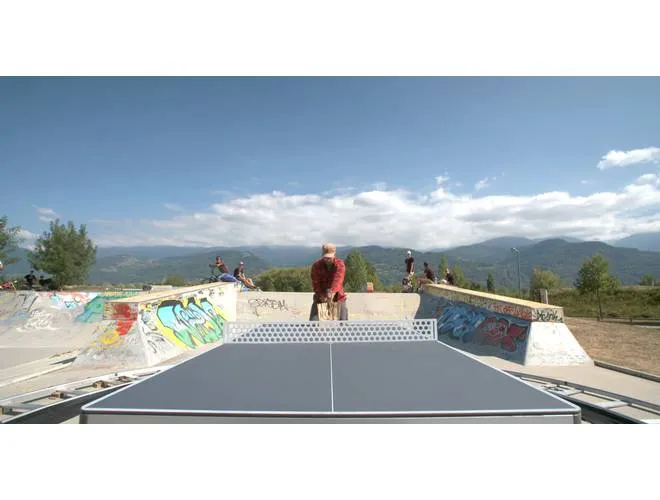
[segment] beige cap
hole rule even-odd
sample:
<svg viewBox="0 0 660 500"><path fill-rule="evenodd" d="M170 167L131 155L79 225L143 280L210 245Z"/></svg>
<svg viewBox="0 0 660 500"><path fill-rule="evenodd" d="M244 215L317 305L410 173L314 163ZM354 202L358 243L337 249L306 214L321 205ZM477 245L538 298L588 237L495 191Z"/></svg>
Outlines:
<svg viewBox="0 0 660 500"><path fill-rule="evenodd" d="M322 247L322 253L323 257L331 257L335 256L336 252L336 247L334 244L330 243L324 243Z"/></svg>

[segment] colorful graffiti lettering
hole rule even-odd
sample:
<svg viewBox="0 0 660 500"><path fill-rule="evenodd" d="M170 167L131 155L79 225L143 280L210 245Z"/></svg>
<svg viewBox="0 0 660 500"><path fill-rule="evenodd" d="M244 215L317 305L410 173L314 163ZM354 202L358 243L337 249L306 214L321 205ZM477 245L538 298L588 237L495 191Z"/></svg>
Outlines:
<svg viewBox="0 0 660 500"><path fill-rule="evenodd" d="M528 325L517 324L508 320L503 318L489 317L478 326L474 332L474 339L476 344L499 346L503 349L509 352L515 352L518 347L518 343L524 341L528 329Z"/></svg>
<svg viewBox="0 0 660 500"><path fill-rule="evenodd" d="M92 345L103 348L114 346L120 339L128 334L133 326L134 322L132 321L111 321L96 338Z"/></svg>
<svg viewBox="0 0 660 500"><path fill-rule="evenodd" d="M125 321L137 319L137 305L132 303L112 302L106 302L104 305L104 317L108 319L123 320Z"/></svg>
<svg viewBox="0 0 660 500"><path fill-rule="evenodd" d="M81 323L95 323L103 320L104 309L104 305L107 301L120 299L135 295L130 293L114 292L105 292L101 295L97 295L85 304L84 311L75 318L75 321Z"/></svg>
<svg viewBox="0 0 660 500"><path fill-rule="evenodd" d="M97 293L73 293L61 294L57 292L53 292L48 294L52 304L59 309L72 310L83 306L97 295Z"/></svg>
<svg viewBox="0 0 660 500"><path fill-rule="evenodd" d="M177 344L193 349L200 345L221 340L226 319L223 312L219 308L215 308L207 299L188 298L181 300L166 300L159 304L156 315L163 327L163 334Z"/></svg>
<svg viewBox="0 0 660 500"><path fill-rule="evenodd" d="M91 323L101 321L103 318L103 309L105 301L107 300L106 297L97 296L86 304L83 312L75 318L75 322L87 323Z"/></svg>
<svg viewBox="0 0 660 500"><path fill-rule="evenodd" d="M469 304L453 302L443 298L435 296L426 298L426 307L431 307L430 316L437 319L439 337L444 336L461 342L493 347L501 350L505 357L515 357L522 356L526 344L529 327L529 322L515 317L497 314L485 309L479 309Z"/></svg>
<svg viewBox="0 0 660 500"><path fill-rule="evenodd" d="M505 301L494 298L477 295L468 291L463 291L449 290L444 288L432 290L430 294L439 299L443 299L468 305L478 308L528 321L563 322L563 310L559 307L535 307L533 303L528 305L508 303Z"/></svg>
<svg viewBox="0 0 660 500"><path fill-rule="evenodd" d="M439 308L435 313L441 312L437 315L438 327L438 331L440 335L446 335L466 343L473 341L473 334L478 325L487 317L482 313L472 308L466 306L450 304L443 308Z"/></svg>

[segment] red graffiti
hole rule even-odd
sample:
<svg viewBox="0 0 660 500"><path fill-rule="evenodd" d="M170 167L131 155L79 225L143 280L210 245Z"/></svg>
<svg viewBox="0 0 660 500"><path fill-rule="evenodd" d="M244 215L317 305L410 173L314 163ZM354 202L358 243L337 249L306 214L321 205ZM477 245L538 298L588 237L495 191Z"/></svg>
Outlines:
<svg viewBox="0 0 660 500"><path fill-rule="evenodd" d="M134 323L134 321L130 320L126 321L117 321L116 329L114 330L119 334L117 335L123 336L127 334L130 330Z"/></svg>
<svg viewBox="0 0 660 500"><path fill-rule="evenodd" d="M523 341L528 327L510 323L507 319L491 317L483 321L478 327L475 332L475 339L477 343L489 345L499 345L504 349L511 352L515 351L517 347L517 342Z"/></svg>
<svg viewBox="0 0 660 500"><path fill-rule="evenodd" d="M108 310L108 314L106 314L106 319L122 320L124 321L133 320L133 321L137 319L137 310L133 304L112 302L107 302L106 306Z"/></svg>

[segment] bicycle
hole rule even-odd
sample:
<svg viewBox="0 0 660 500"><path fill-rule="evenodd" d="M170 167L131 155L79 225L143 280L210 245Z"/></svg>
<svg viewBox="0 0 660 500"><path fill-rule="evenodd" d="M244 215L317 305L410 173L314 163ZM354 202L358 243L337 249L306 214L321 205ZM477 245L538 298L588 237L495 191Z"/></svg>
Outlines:
<svg viewBox="0 0 660 500"><path fill-rule="evenodd" d="M209 264L209 268L211 269L211 275L203 280L202 283L215 283L220 281L220 277L222 273L220 273L216 266L213 264Z"/></svg>

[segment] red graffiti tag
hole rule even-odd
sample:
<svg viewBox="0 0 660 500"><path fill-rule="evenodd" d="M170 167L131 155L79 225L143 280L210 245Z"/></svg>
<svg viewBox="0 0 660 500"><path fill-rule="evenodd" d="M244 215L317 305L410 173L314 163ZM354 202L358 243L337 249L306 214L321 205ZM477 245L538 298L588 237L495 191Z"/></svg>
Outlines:
<svg viewBox="0 0 660 500"><path fill-rule="evenodd" d="M127 334L131 328L134 322L134 321L130 320L128 321L117 321L116 329L115 331L121 336L123 336Z"/></svg>
<svg viewBox="0 0 660 500"><path fill-rule="evenodd" d="M504 349L511 352L515 351L517 347L516 343L523 340L528 327L511 323L505 319L499 319L491 317L481 323L475 332L475 336L478 343L490 345L499 345Z"/></svg>
<svg viewBox="0 0 660 500"><path fill-rule="evenodd" d="M125 321L130 320L137 320L137 312L135 307L133 307L133 304L110 302L106 303L106 307L109 308L109 317L112 319Z"/></svg>

